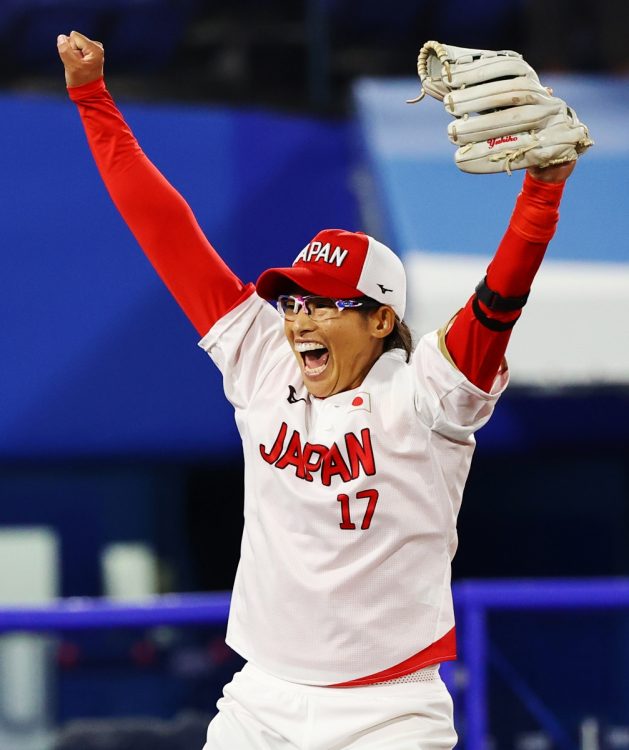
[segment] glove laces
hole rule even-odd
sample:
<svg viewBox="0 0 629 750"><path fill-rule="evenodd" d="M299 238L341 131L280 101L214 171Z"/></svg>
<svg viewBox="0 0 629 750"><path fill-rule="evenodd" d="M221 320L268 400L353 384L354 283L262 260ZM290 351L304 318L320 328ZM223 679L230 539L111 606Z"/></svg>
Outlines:
<svg viewBox="0 0 629 750"><path fill-rule="evenodd" d="M425 43L422 47L419 53L417 63L417 69L422 85L424 80L428 75L428 61L431 56L436 56L441 64L446 76L448 82L452 83L452 76L450 67L449 54L445 46L439 42L433 40ZM410 104L417 103L424 98L426 93L422 86L419 96L405 101Z"/></svg>

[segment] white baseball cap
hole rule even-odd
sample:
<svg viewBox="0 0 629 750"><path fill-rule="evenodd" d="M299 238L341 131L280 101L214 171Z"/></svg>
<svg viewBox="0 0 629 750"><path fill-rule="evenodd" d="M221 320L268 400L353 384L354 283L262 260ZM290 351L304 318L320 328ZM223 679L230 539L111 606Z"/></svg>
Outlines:
<svg viewBox="0 0 629 750"><path fill-rule="evenodd" d="M406 274L400 258L389 248L372 237L361 232L353 232L340 229L326 229L319 232L303 249L289 268L275 268L264 271L259 278L256 285L258 293L265 299L272 300L287 291L287 282L296 285L310 293L339 299L354 298L366 296L391 307L401 320L404 316L406 301Z"/></svg>

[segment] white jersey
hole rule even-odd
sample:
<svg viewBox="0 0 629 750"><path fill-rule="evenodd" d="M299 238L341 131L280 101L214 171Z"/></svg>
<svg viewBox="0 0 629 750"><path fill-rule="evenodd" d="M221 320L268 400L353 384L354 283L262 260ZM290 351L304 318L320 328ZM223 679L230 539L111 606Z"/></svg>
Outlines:
<svg viewBox="0 0 629 750"><path fill-rule="evenodd" d="M234 406L245 457L245 524L227 631L227 644L253 664L278 678L315 685L337 684L385 671L435 644L454 628L449 568L457 546L456 520L475 444L473 433L487 421L509 377L505 371L498 376L490 395L477 388L443 356L436 331L421 338L409 364L400 349L382 354L359 387L320 400L307 392L297 363L284 334L282 320L272 306L254 293L218 321L200 343L223 373L225 393Z"/></svg>

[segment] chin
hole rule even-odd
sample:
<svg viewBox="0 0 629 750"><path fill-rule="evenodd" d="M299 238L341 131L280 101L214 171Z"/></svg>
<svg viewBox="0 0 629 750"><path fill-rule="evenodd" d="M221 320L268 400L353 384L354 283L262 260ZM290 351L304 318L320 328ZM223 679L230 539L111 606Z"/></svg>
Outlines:
<svg viewBox="0 0 629 750"><path fill-rule="evenodd" d="M302 378L305 386L309 393L314 396L320 398L324 398L335 393L334 385L330 378L326 378L320 380L306 376L302 370Z"/></svg>
<svg viewBox="0 0 629 750"><path fill-rule="evenodd" d="M304 383L308 392L312 395L318 398L324 398L332 394L329 387L327 389L324 384L312 383L304 378Z"/></svg>

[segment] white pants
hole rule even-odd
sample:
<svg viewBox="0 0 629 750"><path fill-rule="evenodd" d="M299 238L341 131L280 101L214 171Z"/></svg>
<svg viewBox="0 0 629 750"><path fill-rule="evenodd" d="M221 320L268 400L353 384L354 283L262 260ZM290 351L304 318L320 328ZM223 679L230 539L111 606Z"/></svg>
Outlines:
<svg viewBox="0 0 629 750"><path fill-rule="evenodd" d="M217 703L219 712L209 725L205 750L452 750L458 739L453 724L452 700L438 673L430 681L349 688L331 688L296 684L273 677L248 664L224 687L224 695Z"/></svg>

